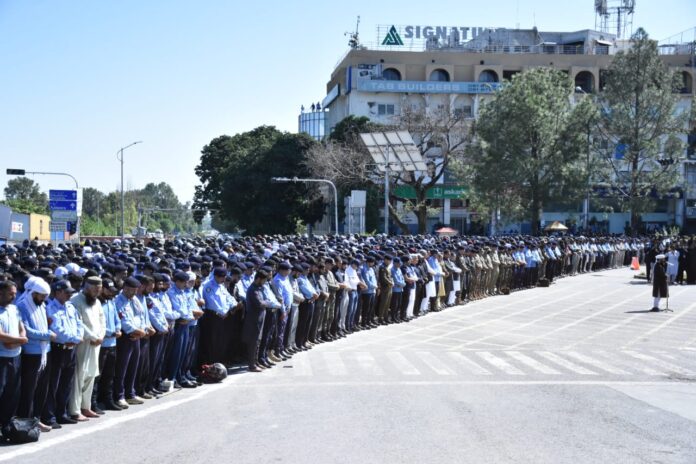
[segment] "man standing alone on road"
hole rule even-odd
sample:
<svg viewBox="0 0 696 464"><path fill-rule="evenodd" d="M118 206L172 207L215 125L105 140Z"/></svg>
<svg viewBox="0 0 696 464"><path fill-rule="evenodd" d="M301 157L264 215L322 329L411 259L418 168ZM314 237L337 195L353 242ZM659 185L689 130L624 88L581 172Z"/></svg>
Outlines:
<svg viewBox="0 0 696 464"><path fill-rule="evenodd" d="M666 257L664 254L656 255L656 262L653 271L653 293L654 303L651 311L656 312L660 311L659 306L661 298L669 298L668 278Z"/></svg>

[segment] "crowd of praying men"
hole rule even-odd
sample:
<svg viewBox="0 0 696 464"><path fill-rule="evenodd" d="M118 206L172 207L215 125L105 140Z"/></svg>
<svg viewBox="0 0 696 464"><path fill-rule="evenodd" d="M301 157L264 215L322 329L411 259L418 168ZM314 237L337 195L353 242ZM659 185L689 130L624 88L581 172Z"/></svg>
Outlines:
<svg viewBox="0 0 696 464"><path fill-rule="evenodd" d="M250 372L261 372L317 345L388 324L400 323L478 299L553 283L557 278L629 265L634 259L642 263L658 246L648 237L548 237L514 236L494 237L380 236L277 236L196 238L169 240L88 240L83 244L68 243L57 246L35 242L0 246L0 427L14 417L37 417L42 432L97 418L107 411L120 411L175 390L202 386L204 366L221 363L230 368L242 366ZM693 239L683 243L693 254Z"/></svg>

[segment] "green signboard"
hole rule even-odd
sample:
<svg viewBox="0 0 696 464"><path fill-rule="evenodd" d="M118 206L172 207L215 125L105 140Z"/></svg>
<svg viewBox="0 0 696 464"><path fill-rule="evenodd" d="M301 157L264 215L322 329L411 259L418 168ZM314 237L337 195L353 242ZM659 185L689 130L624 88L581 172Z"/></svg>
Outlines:
<svg viewBox="0 0 696 464"><path fill-rule="evenodd" d="M460 199L466 197L468 190L466 186L460 185L436 185L428 190L426 194L426 199ZM416 199L416 194L415 190L412 186L406 185L398 185L394 190L393 194L394 196L406 199Z"/></svg>

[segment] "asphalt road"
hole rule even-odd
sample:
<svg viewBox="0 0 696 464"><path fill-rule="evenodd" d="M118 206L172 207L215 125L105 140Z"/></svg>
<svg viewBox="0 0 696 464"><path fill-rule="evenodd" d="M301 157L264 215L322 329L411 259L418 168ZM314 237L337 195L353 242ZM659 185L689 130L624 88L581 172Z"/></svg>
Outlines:
<svg viewBox="0 0 696 464"><path fill-rule="evenodd" d="M673 313L651 313L650 287L632 279L633 272L624 269L563 279L551 286L483 300L400 324L362 332L333 343L320 345L264 373L232 375L222 384L179 392L137 407L46 434L35 444L0 448L0 462L45 463L237 462L388 463L696 463L696 287L671 287Z"/></svg>

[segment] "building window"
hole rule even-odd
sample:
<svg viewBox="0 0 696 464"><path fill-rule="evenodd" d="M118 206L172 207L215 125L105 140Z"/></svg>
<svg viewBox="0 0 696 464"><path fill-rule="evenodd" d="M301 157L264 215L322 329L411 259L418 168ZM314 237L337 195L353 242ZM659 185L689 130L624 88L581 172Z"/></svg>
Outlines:
<svg viewBox="0 0 696 464"><path fill-rule="evenodd" d="M479 75L478 81L480 82L495 83L499 82L498 76L497 73L491 70L483 70Z"/></svg>
<svg viewBox="0 0 696 464"><path fill-rule="evenodd" d="M387 80L396 81L400 81L401 79L401 73L396 69L392 68L388 68L383 71L382 75L383 79Z"/></svg>
<svg viewBox="0 0 696 464"><path fill-rule="evenodd" d="M444 82L448 82L450 81L450 77L448 72L442 69L436 69L431 72L429 80L431 81Z"/></svg>
<svg viewBox="0 0 696 464"><path fill-rule="evenodd" d="M692 77L690 73L686 71L682 71L681 75L682 79L682 86L680 89L680 93L683 94L691 94L692 92L693 84L692 86L693 81Z"/></svg>
<svg viewBox="0 0 696 464"><path fill-rule="evenodd" d="M472 116L472 107L470 106L461 106L463 107L458 107L454 109L454 115L456 119L469 118L473 117Z"/></svg>
<svg viewBox="0 0 696 464"><path fill-rule="evenodd" d="M393 104L378 104L378 115L382 116L387 115L394 115L395 113L395 105Z"/></svg>
<svg viewBox="0 0 696 464"><path fill-rule="evenodd" d="M519 73L520 71L503 70L503 80L507 81L511 81L514 76L515 75Z"/></svg>
<svg viewBox="0 0 696 464"><path fill-rule="evenodd" d="M588 71L582 71L577 73L575 77L575 84L576 92L580 92L579 87L583 91L587 93L592 93L594 90L594 78L593 74Z"/></svg>

